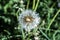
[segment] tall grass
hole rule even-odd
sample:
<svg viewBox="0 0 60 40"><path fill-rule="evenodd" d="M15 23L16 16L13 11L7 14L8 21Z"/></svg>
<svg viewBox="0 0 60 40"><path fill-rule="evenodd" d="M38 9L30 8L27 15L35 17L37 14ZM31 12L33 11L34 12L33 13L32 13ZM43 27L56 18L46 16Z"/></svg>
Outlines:
<svg viewBox="0 0 60 40"><path fill-rule="evenodd" d="M60 35L59 37L60 33L60 8L58 6L58 2L57 1L49 0L0 0L0 40L36 40L37 36L38 38L38 40L60 40ZM34 29L29 32L24 31L26 30L21 29L21 27L18 23L18 17L20 13L24 10L26 9L30 9L37 12L37 14L38 12L41 19L41 21L39 25ZM23 1L23 3L20 2Z"/></svg>

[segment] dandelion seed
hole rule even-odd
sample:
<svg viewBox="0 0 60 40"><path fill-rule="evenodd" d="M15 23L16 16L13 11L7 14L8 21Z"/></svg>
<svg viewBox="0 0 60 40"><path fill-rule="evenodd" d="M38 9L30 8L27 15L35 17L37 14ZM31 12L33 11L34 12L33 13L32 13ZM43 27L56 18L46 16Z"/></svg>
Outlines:
<svg viewBox="0 0 60 40"><path fill-rule="evenodd" d="M58 3L58 7L60 7L60 3Z"/></svg>
<svg viewBox="0 0 60 40"><path fill-rule="evenodd" d="M39 37L34 37L35 40L39 40Z"/></svg>
<svg viewBox="0 0 60 40"><path fill-rule="evenodd" d="M24 3L23 0L21 0L20 3L23 4Z"/></svg>
<svg viewBox="0 0 60 40"><path fill-rule="evenodd" d="M60 7L60 0L57 0L58 4L59 9Z"/></svg>
<svg viewBox="0 0 60 40"><path fill-rule="evenodd" d="M35 28L36 26L37 28L38 23L39 25L40 19L39 14L38 14L35 12L31 10L27 10L23 11L19 16L18 19L19 23L23 29L27 30L25 31L30 31L30 30Z"/></svg>

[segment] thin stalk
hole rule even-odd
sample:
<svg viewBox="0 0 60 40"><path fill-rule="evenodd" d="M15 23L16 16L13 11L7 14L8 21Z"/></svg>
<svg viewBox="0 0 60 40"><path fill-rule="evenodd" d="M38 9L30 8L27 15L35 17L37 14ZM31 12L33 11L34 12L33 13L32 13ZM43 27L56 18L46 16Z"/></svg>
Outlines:
<svg viewBox="0 0 60 40"><path fill-rule="evenodd" d="M48 22L48 26L50 22L50 10L48 8L48 15L47 13L48 19L47 17Z"/></svg>
<svg viewBox="0 0 60 40"><path fill-rule="evenodd" d="M55 36L59 31L60 33L60 30L59 30L55 31L55 33L53 35L53 40L55 40Z"/></svg>
<svg viewBox="0 0 60 40"><path fill-rule="evenodd" d="M22 36L23 40L25 40L25 35L23 29L22 30Z"/></svg>
<svg viewBox="0 0 60 40"><path fill-rule="evenodd" d="M29 7L30 0L28 0L27 3L27 10Z"/></svg>
<svg viewBox="0 0 60 40"><path fill-rule="evenodd" d="M37 0L33 0L33 4L32 9L36 8L35 7L35 1Z"/></svg>
<svg viewBox="0 0 60 40"><path fill-rule="evenodd" d="M47 30L49 29L51 25L54 21L58 14L59 14L60 10L58 10L58 11L53 18L49 24Z"/></svg>
<svg viewBox="0 0 60 40"><path fill-rule="evenodd" d="M38 7L38 5L40 1L41 0L37 0L37 1L34 11L36 11Z"/></svg>
<svg viewBox="0 0 60 40"><path fill-rule="evenodd" d="M43 31L39 29L42 34L43 35L49 40L51 39L43 32Z"/></svg>

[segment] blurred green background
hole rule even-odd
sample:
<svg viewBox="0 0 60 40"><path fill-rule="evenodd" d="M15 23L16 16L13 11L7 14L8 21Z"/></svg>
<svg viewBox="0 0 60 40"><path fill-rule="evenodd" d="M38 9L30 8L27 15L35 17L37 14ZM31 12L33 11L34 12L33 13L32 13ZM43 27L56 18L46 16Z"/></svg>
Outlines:
<svg viewBox="0 0 60 40"><path fill-rule="evenodd" d="M34 9L32 7L34 4L33 2L34 0L23 0L23 3L21 3L21 0L0 0L0 40L13 40L14 39L14 40L22 40L22 37L19 36L17 37L17 35L22 35L20 30L19 31L17 27L18 27L18 16L21 13L21 9L31 9L34 10L35 8ZM60 14L59 13L60 12L60 9L59 9L60 7L58 6L58 3L60 3L60 1L59 0L39 0L39 2L36 10L37 13L39 13L40 16L41 17L41 22L40 24L39 27L42 30L43 33L42 34L40 30L38 30L40 33L39 33L39 37L42 38L41 40L49 40L49 39L47 39L49 36L50 40L60 40ZM38 0L35 0L36 2L35 2L35 5L37 5L37 2ZM47 35L48 37L46 38L46 36L44 36L44 35ZM31 36L32 38L31 39L33 40L33 36ZM43 33L46 33L43 35ZM21 8L19 9L19 8ZM35 6L34 6L35 7ZM16 29L15 28L16 28ZM48 30L47 30L48 29ZM11 36L12 36L12 37ZM41 36L41 37L40 36ZM27 39L26 40L27 40Z"/></svg>

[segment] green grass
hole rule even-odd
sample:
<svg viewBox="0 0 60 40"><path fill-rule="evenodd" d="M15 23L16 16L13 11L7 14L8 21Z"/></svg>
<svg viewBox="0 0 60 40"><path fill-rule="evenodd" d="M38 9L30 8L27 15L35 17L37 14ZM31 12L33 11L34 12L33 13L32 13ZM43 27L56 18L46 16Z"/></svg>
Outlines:
<svg viewBox="0 0 60 40"><path fill-rule="evenodd" d="M38 37L39 39L40 40L60 40L60 35L59 37L60 33L60 8L58 6L58 2L57 1L49 0L26 0L22 1L25 2L23 4L19 3L21 2L21 0L16 0L18 1L14 0L5 0L7 1L3 0L4 1L1 0L0 3L1 1L0 6L0 40L14 40L12 39L17 40L34 40L34 37ZM21 29L21 27L18 23L18 17L20 13L24 10L26 9L30 9L37 12L37 14L38 12L41 19L41 21L39 25L34 29L29 32L24 31L26 30ZM16 6L14 8L14 5L18 5ZM16 8L17 7L19 8ZM21 9L22 9L22 10L21 11Z"/></svg>

